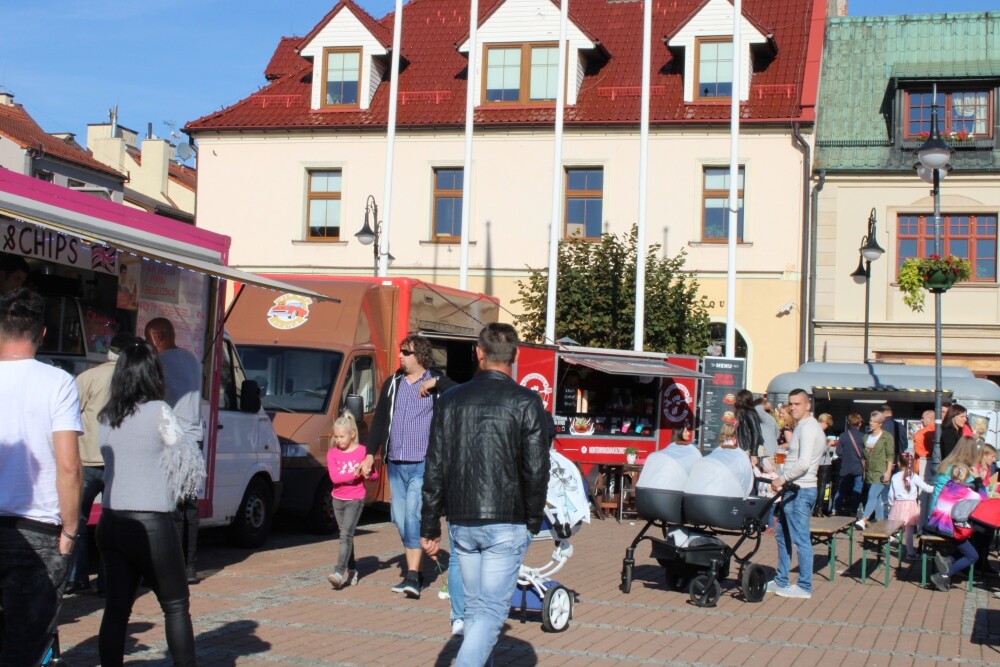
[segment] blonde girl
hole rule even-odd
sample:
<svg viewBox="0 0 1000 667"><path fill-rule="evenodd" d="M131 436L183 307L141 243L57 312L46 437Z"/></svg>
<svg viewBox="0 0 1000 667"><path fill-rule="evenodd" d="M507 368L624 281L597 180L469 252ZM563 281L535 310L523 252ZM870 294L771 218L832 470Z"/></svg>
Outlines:
<svg viewBox="0 0 1000 667"><path fill-rule="evenodd" d="M338 558L333 573L327 578L335 590L356 583L358 578L356 569L353 542L356 527L362 511L366 494L362 464L366 456L366 450L358 444L358 429L353 415L346 412L333 422L333 446L328 450L327 459L328 472L333 485L332 503L340 534L340 544ZM373 470L368 479L374 479L378 475Z"/></svg>
<svg viewBox="0 0 1000 667"><path fill-rule="evenodd" d="M903 452L898 459L899 471L894 474L891 480L888 498L891 505L889 516L889 521L899 521L905 526L904 531L907 552L906 559L913 561L917 559L918 555L913 546L914 527L919 521L920 511L918 500L920 493L933 493L934 487L926 483L919 475L915 473L913 456L907 452Z"/></svg>

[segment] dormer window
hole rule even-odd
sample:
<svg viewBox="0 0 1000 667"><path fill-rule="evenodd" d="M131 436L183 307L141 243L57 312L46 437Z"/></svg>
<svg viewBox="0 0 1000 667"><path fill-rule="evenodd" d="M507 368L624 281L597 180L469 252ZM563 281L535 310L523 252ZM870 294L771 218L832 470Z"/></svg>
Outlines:
<svg viewBox="0 0 1000 667"><path fill-rule="evenodd" d="M939 90L935 101L931 90L907 90L905 96L904 137L913 139L925 137L930 132L932 107L936 103L938 110L938 130L949 139L971 137L989 138L992 134L991 91L973 86L969 88L944 91Z"/></svg>
<svg viewBox="0 0 1000 667"><path fill-rule="evenodd" d="M483 104L545 104L554 102L556 96L558 67L558 46L550 43L537 44L491 45L485 47L485 79Z"/></svg>
<svg viewBox="0 0 1000 667"><path fill-rule="evenodd" d="M733 44L731 38L724 37L696 38L696 60L697 98L707 100L724 98L729 99L732 95L733 71Z"/></svg>
<svg viewBox="0 0 1000 667"><path fill-rule="evenodd" d="M359 83L361 76L361 60L362 50L358 48L324 48L323 53L323 87L322 98L324 107L357 107L359 103Z"/></svg>

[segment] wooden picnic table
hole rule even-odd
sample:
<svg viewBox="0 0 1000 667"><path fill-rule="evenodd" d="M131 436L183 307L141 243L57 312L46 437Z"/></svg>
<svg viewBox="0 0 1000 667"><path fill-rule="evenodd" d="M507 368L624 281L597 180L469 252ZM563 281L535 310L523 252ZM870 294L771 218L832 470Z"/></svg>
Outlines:
<svg viewBox="0 0 1000 667"><path fill-rule="evenodd" d="M828 549L829 580L834 581L836 574L836 539L838 535L847 533L849 541L849 552L848 561L852 561L853 551L853 541L854 519L846 516L831 516L829 517L813 517L810 521L810 537L813 545L826 545Z"/></svg>
<svg viewBox="0 0 1000 667"><path fill-rule="evenodd" d="M867 554L870 546L876 555L876 563L872 574L882 565L885 569L884 584L887 588L890 582L891 546L891 539L894 535L900 545L897 553L898 557L897 567L902 567L902 554L901 541L904 523L894 520L877 521L874 525L868 525L862 533L862 544L863 552L861 582L866 584L867 576Z"/></svg>

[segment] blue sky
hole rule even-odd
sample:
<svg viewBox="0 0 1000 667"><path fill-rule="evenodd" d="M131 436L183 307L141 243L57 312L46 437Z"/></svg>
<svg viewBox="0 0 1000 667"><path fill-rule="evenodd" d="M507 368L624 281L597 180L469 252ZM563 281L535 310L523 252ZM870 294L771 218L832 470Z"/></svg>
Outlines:
<svg viewBox="0 0 1000 667"><path fill-rule="evenodd" d="M0 85L13 94L47 132L73 131L83 144L87 124L106 122L108 109L118 104L120 123L143 134L151 121L156 136L170 135L169 121L177 127L245 97L264 84L263 71L281 35L305 35L335 4L335 0L95 0L84 2L58 0L4 1L3 6L3 37L0 41ZM945 6L950 12L1000 10L1000 0L951 0L947 2L924 0L848 0L851 15L934 12ZM362 6L378 18L393 8L394 0L360 0Z"/></svg>

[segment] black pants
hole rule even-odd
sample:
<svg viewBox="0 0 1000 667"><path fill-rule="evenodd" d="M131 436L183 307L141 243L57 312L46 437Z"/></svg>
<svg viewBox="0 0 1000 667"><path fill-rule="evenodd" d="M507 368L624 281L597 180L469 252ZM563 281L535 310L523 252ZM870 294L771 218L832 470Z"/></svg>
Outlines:
<svg viewBox="0 0 1000 667"><path fill-rule="evenodd" d="M200 520L197 496L189 496L179 502L175 516L177 530L186 566L190 571L194 571L197 558L197 540Z"/></svg>
<svg viewBox="0 0 1000 667"><path fill-rule="evenodd" d="M181 549L172 512L139 512L104 509L98 527L98 545L105 563L106 585L106 603L99 636L99 654L102 667L120 667L123 663L127 626L140 580L152 588L164 613L167 644L175 666L180 667L196 666L193 629L189 611L189 593Z"/></svg>

